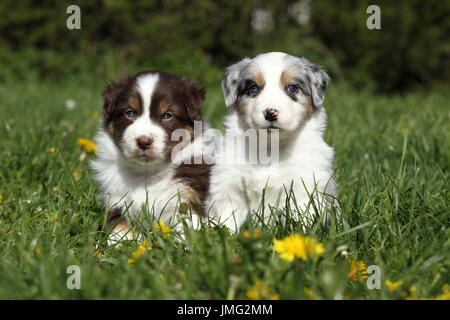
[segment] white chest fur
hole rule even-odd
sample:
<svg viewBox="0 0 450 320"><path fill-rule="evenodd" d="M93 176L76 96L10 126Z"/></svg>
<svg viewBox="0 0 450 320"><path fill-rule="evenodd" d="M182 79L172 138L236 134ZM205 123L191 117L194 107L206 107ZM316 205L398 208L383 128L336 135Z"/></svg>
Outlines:
<svg viewBox="0 0 450 320"><path fill-rule="evenodd" d="M174 178L175 170L175 166L163 162L146 167L138 166L127 161L123 157L108 134L102 129L97 135L95 140L99 150L98 157L90 164L95 172L95 178L100 186L99 200L103 202L106 208L118 207L125 211L125 215L132 219L138 219L142 212L153 215L157 220L161 220L167 223L176 223L180 203L184 202L188 202L190 189L189 186Z"/></svg>

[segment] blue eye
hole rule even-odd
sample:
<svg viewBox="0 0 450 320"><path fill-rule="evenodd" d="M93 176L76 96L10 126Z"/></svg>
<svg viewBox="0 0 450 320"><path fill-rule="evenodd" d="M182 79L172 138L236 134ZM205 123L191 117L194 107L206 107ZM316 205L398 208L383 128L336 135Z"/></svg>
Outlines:
<svg viewBox="0 0 450 320"><path fill-rule="evenodd" d="M292 94L296 93L298 91L298 87L295 85L291 84L287 86L287 91Z"/></svg>
<svg viewBox="0 0 450 320"><path fill-rule="evenodd" d="M259 92L259 87L255 84L251 85L248 89L248 92L251 94L255 94Z"/></svg>
<svg viewBox="0 0 450 320"><path fill-rule="evenodd" d="M136 112L134 111L135 110L129 109L125 112L125 116L129 119L133 119L136 118Z"/></svg>
<svg viewBox="0 0 450 320"><path fill-rule="evenodd" d="M166 120L170 119L171 117L172 119L172 114L168 112L165 113L161 115L161 119Z"/></svg>

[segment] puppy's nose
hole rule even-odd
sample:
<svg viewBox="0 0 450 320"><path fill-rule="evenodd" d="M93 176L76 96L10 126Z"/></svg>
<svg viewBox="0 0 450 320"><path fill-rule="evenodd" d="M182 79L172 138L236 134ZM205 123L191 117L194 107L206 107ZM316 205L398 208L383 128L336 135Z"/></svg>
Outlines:
<svg viewBox="0 0 450 320"><path fill-rule="evenodd" d="M272 122L276 121L279 113L279 111L275 109L271 108L267 108L263 113L264 113L264 116L267 121L271 121Z"/></svg>
<svg viewBox="0 0 450 320"><path fill-rule="evenodd" d="M153 143L153 139L148 136L141 136L135 140L138 146L140 149L145 150L149 149L152 143Z"/></svg>

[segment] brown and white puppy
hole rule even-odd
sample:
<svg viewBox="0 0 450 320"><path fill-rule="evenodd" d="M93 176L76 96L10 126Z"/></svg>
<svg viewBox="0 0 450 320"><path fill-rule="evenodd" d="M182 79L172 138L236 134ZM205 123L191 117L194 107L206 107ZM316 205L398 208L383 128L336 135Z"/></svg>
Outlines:
<svg viewBox="0 0 450 320"><path fill-rule="evenodd" d="M141 72L133 76L124 75L119 81L108 84L103 94L104 100L104 121L95 139L98 150L98 157L91 164L101 189L99 197L108 212L107 225L114 228L110 242L116 241L122 238L130 239L134 236L130 233L129 219L141 219L143 214L153 215L157 221L163 221L167 224L176 225L175 229L181 230L182 226L179 217L180 204L185 203L192 208L201 208L208 188L210 167L203 162L204 142L203 136L198 137L198 133L194 134L194 127L198 126L207 134L212 131L202 119L201 111L205 94L203 89L199 88L192 82L183 77L156 70ZM190 226L198 226L199 217L191 215ZM197 159L194 165L193 158Z"/></svg>

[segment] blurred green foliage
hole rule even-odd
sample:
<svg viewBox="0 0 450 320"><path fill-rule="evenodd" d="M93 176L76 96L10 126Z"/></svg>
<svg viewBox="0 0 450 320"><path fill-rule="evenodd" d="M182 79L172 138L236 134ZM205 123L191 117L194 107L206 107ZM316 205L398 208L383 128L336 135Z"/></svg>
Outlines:
<svg viewBox="0 0 450 320"><path fill-rule="evenodd" d="M380 90L402 90L410 88L418 84L427 84L437 80L450 80L450 1L422 1L418 0L398 1L381 0L373 1L355 1L337 0L332 2L321 0L315 0L314 5L313 18L314 34L322 41L336 54L341 65L346 71L346 75L354 83L360 86L372 81ZM371 14L363 14L371 3L379 6L381 11L381 30L369 30L366 26L366 19Z"/></svg>
<svg viewBox="0 0 450 320"><path fill-rule="evenodd" d="M325 67L333 79L348 79L357 86L370 87L385 91L409 89L417 85L431 84L436 81L446 81L450 79L449 57L450 53L450 2L433 0L386 1L380 0L376 3L381 9L381 30L368 30L366 25L368 1L283 0L279 1L251 0L244 2L237 0L152 0L148 1L104 0L79 0L69 3L63 0L43 1L23 0L19 1L3 0L0 7L0 80L33 76L57 79L73 74L107 77L123 71L153 67L162 68L178 73L185 73L207 83L215 79L205 79L204 68L212 65L217 74L226 66L246 56L253 56L260 52L282 51L299 56L304 56ZM81 7L81 30L68 30L66 26L67 8L71 3ZM105 63L113 69L104 75Z"/></svg>

